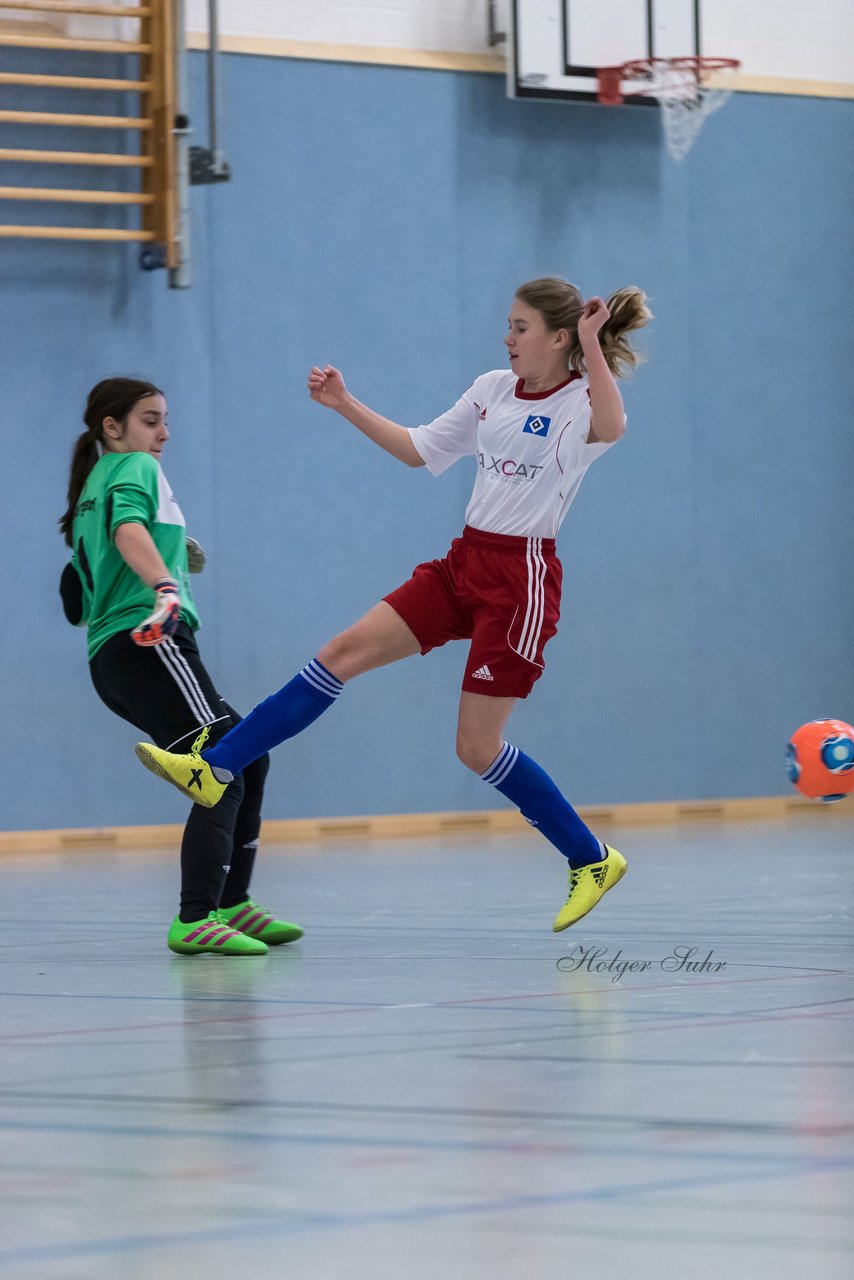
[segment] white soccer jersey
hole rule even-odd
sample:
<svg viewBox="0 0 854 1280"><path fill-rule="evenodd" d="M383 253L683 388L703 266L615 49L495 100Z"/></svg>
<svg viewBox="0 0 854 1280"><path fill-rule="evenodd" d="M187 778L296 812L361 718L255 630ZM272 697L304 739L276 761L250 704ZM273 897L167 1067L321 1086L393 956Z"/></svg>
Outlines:
<svg viewBox="0 0 854 1280"><path fill-rule="evenodd" d="M508 369L482 374L451 409L430 423L409 430L416 449L433 475L439 475L461 457L475 456L478 473L466 513L466 523L476 529L505 535L555 538L589 464L604 453L614 442L587 444L591 415L587 378L574 372L563 386L545 393L525 393L524 384Z"/></svg>

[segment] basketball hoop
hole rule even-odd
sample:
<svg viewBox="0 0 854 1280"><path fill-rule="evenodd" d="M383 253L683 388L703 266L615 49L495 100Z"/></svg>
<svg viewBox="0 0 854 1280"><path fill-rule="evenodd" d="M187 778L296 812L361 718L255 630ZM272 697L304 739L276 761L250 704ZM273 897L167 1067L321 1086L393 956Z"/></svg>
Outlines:
<svg viewBox="0 0 854 1280"><path fill-rule="evenodd" d="M663 110L663 124L668 151L674 159L681 160L691 148L706 118L725 103L733 91L735 74L741 64L737 59L708 57L644 58L598 69L598 101L608 105L621 105L627 97L655 97Z"/></svg>

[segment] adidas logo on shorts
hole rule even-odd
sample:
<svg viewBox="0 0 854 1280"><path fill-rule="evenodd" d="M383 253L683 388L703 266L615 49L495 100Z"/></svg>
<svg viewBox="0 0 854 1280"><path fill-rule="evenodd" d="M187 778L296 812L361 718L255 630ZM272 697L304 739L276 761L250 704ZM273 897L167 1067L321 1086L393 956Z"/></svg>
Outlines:
<svg viewBox="0 0 854 1280"><path fill-rule="evenodd" d="M483 665L473 673L473 678L477 678L489 681L493 681L493 677L487 665Z"/></svg>

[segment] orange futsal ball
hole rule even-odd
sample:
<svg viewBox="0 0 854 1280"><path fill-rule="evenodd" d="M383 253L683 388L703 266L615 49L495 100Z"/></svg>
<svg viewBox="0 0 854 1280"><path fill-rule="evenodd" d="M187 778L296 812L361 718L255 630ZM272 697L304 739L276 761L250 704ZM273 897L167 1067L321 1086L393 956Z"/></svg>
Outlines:
<svg viewBox="0 0 854 1280"><path fill-rule="evenodd" d="M789 776L794 786L805 796L828 803L843 799L854 790L854 727L844 721L833 719L823 719L805 723L794 732L788 745L786 759Z"/></svg>

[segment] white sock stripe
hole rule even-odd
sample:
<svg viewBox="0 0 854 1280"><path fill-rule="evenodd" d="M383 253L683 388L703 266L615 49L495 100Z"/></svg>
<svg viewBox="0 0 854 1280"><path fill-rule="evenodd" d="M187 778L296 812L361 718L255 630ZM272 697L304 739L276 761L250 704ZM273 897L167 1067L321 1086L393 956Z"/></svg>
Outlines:
<svg viewBox="0 0 854 1280"><path fill-rule="evenodd" d="M322 689L332 697L336 697L343 689L343 684L312 660L303 670L301 674L316 686Z"/></svg>
<svg viewBox="0 0 854 1280"><path fill-rule="evenodd" d="M153 646L155 652L174 680L200 725L206 725L215 718L194 678L190 680L187 675L193 676L190 668L172 640L167 638L159 645Z"/></svg>
<svg viewBox="0 0 854 1280"><path fill-rule="evenodd" d="M327 670L314 658L308 665L318 677L320 679L339 692L343 690L343 682L337 679L332 673Z"/></svg>
<svg viewBox="0 0 854 1280"><path fill-rule="evenodd" d="M337 698L343 690L343 683L324 671L313 661L306 665L299 674L312 686L332 698Z"/></svg>
<svg viewBox="0 0 854 1280"><path fill-rule="evenodd" d="M500 753L489 767L481 776L484 781L491 785L495 786L502 782L516 762L520 751L510 743L504 743Z"/></svg>
<svg viewBox="0 0 854 1280"><path fill-rule="evenodd" d="M481 774L481 778L486 782L491 784L495 772L499 770L506 757L508 750L508 744L504 743L498 755L488 768L488 769Z"/></svg>
<svg viewBox="0 0 854 1280"><path fill-rule="evenodd" d="M498 755L488 767L480 776L484 781L489 782L494 769L504 757L506 750L506 744L502 744L502 747Z"/></svg>
<svg viewBox="0 0 854 1280"><path fill-rule="evenodd" d="M508 744L509 750L500 769L491 779L491 785L496 786L500 785L505 779L514 766L518 758L519 753L518 749Z"/></svg>

